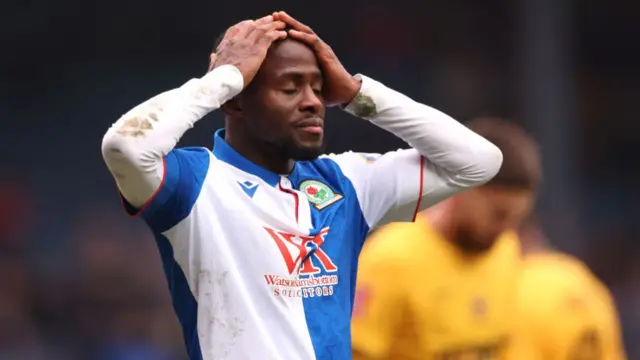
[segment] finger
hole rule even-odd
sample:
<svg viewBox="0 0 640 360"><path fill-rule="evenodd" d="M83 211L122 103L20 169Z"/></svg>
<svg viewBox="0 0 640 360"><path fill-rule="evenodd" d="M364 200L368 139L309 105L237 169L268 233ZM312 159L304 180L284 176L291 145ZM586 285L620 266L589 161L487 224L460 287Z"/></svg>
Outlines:
<svg viewBox="0 0 640 360"><path fill-rule="evenodd" d="M321 40L317 35L304 32L296 30L289 30L289 34L292 38L303 42L311 46L315 49L317 49L322 45L322 41Z"/></svg>
<svg viewBox="0 0 640 360"><path fill-rule="evenodd" d="M268 48L273 42L287 38L288 35L286 31L280 30L274 30L266 33L262 35L260 39L258 40L258 44L259 44Z"/></svg>
<svg viewBox="0 0 640 360"><path fill-rule="evenodd" d="M267 32L263 38L265 41L269 41L269 43L272 43L278 40L282 40L286 38L287 38L288 35L286 31L278 30Z"/></svg>
<svg viewBox="0 0 640 360"><path fill-rule="evenodd" d="M216 53L211 53L210 56L210 62L209 66L208 71L211 71L213 68L215 64L215 59L216 61L217 57Z"/></svg>
<svg viewBox="0 0 640 360"><path fill-rule="evenodd" d="M255 21L256 26L260 26L263 25L270 23L274 21L274 19L273 15L267 15Z"/></svg>
<svg viewBox="0 0 640 360"><path fill-rule="evenodd" d="M236 25L237 27L237 33L234 35L241 38L246 38L256 27L255 21L251 20L245 20Z"/></svg>
<svg viewBox="0 0 640 360"><path fill-rule="evenodd" d="M307 33L313 33L312 29L311 28L295 19L285 12L281 11L276 14L275 18L278 20L283 21L288 24L293 28L296 30L301 31Z"/></svg>
<svg viewBox="0 0 640 360"><path fill-rule="evenodd" d="M250 34L248 38L251 38L256 41L262 37L267 33L277 30L283 30L286 26L285 22L279 21L274 21L274 22L266 24L263 25L257 28Z"/></svg>

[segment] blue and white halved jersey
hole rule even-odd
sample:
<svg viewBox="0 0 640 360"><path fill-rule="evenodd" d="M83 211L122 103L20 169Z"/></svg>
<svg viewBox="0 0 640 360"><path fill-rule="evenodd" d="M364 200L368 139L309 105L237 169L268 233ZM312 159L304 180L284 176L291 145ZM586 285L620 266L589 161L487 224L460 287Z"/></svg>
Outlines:
<svg viewBox="0 0 640 360"><path fill-rule="evenodd" d="M347 359L351 358L350 323L358 257L366 236L372 227L382 221L413 219L419 206L422 157L414 150L400 151L389 156L349 153L325 156L313 161L298 161L290 175L281 176L257 166L232 149L223 139L223 131L216 132L213 152L203 148L175 149L165 156L165 179L156 196L141 214L155 234L176 310L184 332L190 359ZM402 174L385 174L383 168L386 161Z"/></svg>
<svg viewBox="0 0 640 360"><path fill-rule="evenodd" d="M366 115L368 120L402 138L415 148L380 154L347 153L322 156L316 160L296 162L291 174L279 175L258 166L236 152L224 139L224 130L215 134L213 152L205 148L173 148L181 135L206 113L242 90L242 76L236 68L225 65L172 91L160 95L136 107L115 123L102 140L104 157L122 192L130 200L141 192L145 200L157 189L140 211L130 208L128 212L140 214L155 234L176 312L182 326L190 359L342 360L351 358L350 322L359 254L370 229L394 221L412 221L419 210L465 189L488 181L500 167L501 155L495 146L437 110L416 102L363 75L360 95L375 108ZM350 104L345 110L356 115L359 111Z"/></svg>

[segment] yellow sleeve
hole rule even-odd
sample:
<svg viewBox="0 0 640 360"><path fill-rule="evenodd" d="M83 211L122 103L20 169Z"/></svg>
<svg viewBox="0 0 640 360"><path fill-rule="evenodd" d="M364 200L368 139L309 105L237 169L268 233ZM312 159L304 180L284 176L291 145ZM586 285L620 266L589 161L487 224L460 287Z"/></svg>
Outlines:
<svg viewBox="0 0 640 360"><path fill-rule="evenodd" d="M508 360L564 360L583 359L626 360L621 338L619 321L611 295L604 286L596 286L595 291L587 273L573 269L568 273L566 268L541 267L537 269L530 269L529 273L521 278L517 302L517 315L515 319L511 350Z"/></svg>
<svg viewBox="0 0 640 360"><path fill-rule="evenodd" d="M604 360L626 360L626 353L625 351L621 333L621 327L618 314L613 297L604 284L599 283L596 285L603 305L602 315L603 345Z"/></svg>
<svg viewBox="0 0 640 360"><path fill-rule="evenodd" d="M368 240L359 260L357 284L352 317L352 340L354 360L367 359L384 359L389 356L397 329L400 323L402 308L402 300L401 271L393 256L385 246L385 239L378 236ZM382 243L377 243L378 239Z"/></svg>

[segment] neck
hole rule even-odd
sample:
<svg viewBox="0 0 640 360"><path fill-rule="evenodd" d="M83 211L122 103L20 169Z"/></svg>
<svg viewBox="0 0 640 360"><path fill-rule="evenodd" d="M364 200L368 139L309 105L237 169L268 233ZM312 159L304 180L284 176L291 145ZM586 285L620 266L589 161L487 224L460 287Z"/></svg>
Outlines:
<svg viewBox="0 0 640 360"><path fill-rule="evenodd" d="M447 201L446 201L434 206L423 213L435 230L443 236L446 240L454 243L455 245L456 230L451 211L449 211Z"/></svg>
<svg viewBox="0 0 640 360"><path fill-rule="evenodd" d="M552 250L548 245L544 239L536 235L531 236L529 235L520 235L521 245L521 251L523 255L527 255L531 254L548 252Z"/></svg>
<svg viewBox="0 0 640 360"><path fill-rule="evenodd" d="M227 123L224 140L236 151L241 155L255 164L276 174L288 174L293 170L294 162L292 159L283 156L280 150L273 145L243 136L237 136L238 132L232 130L227 121Z"/></svg>
<svg viewBox="0 0 640 360"><path fill-rule="evenodd" d="M442 236L444 240L450 243L458 250L460 254L466 257L474 258L478 255L485 253L488 248L479 247L475 246L470 240L462 237L459 226L459 222L451 200L445 200L445 201L431 208L425 212L425 215L429 220L433 228Z"/></svg>

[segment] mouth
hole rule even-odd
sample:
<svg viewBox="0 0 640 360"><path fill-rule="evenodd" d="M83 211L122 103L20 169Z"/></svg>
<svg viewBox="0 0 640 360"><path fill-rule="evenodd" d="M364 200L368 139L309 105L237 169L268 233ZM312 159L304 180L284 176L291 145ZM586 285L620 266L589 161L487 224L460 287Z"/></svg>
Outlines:
<svg viewBox="0 0 640 360"><path fill-rule="evenodd" d="M299 121L295 123L295 127L302 131L315 134L321 134L323 131L323 119L316 117L311 118L307 118Z"/></svg>

